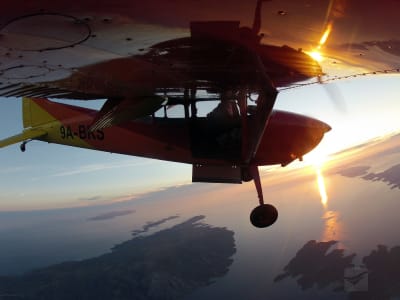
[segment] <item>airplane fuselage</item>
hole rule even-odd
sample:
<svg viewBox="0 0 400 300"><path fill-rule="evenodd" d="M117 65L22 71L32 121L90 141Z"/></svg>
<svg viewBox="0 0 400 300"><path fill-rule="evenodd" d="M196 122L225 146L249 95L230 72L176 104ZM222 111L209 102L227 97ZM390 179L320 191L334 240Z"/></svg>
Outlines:
<svg viewBox="0 0 400 300"><path fill-rule="evenodd" d="M192 119L178 118L149 117L125 123L121 125L93 131L90 130L97 111L75 106L51 102L43 99L33 102L45 113L55 120L40 126L48 134L40 139L47 142L116 153L191 164L220 164L241 165L242 146L240 125L222 125L214 124L206 117ZM265 131L253 163L257 165L287 164L296 159L301 157L318 145L325 132L331 130L328 125L318 120L302 115L276 110L271 116ZM253 116L247 116L250 129Z"/></svg>

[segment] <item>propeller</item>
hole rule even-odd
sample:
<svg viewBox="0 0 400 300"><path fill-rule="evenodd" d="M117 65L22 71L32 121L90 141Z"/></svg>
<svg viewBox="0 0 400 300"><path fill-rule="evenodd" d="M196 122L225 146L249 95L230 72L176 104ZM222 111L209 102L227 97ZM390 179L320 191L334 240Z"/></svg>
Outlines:
<svg viewBox="0 0 400 300"><path fill-rule="evenodd" d="M257 3L255 11L255 13L252 30L256 35L259 35L261 28L261 15L262 3L265 2L269 2L273 0L258 0Z"/></svg>
<svg viewBox="0 0 400 300"><path fill-rule="evenodd" d="M346 113L347 111L347 107L345 98L342 93L339 87L334 83L324 83L323 81L319 81L323 88L323 89L328 97L328 98L332 103L337 110L342 113Z"/></svg>

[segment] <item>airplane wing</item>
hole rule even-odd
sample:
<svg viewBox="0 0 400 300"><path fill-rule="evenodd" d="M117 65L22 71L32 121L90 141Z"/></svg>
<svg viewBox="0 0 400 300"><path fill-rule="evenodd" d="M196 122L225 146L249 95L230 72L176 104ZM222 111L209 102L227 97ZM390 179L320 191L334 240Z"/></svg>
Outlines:
<svg viewBox="0 0 400 300"><path fill-rule="evenodd" d="M65 0L56 1L44 0L32 1L4 0L0 17L0 96L17 96L80 99L108 99L91 128L103 128L126 120L128 111L135 111L135 117L149 115L149 107L158 108L164 98L168 106L177 103L187 104L215 95L221 100L227 93L241 97L255 93L259 95L256 107L255 124L250 130L244 122L242 126L250 140L243 142L244 161L249 163L256 152L273 107L278 89L314 78L316 82L329 78L334 79L359 74L400 71L400 22L398 16L400 1L392 0L381 2L370 0L309 0L255 1L229 0L175 1L153 0L142 1L122 0L83 0L74 5ZM152 105L142 105L146 99L152 99ZM247 115L246 108L242 105L241 115Z"/></svg>
<svg viewBox="0 0 400 300"><path fill-rule="evenodd" d="M111 2L103 0L81 0L78 5L71 5L69 1L40 1L4 0L0 17L0 95L81 99L118 98L149 96L194 85L198 88L215 89L225 84L232 85L246 80L255 71L241 48L251 48L268 63L267 73L276 87L286 86L324 73L333 76L351 75L355 72L382 71L397 71L399 67L400 46L399 1L391 0L385 2L353 0L309 1L288 0L276 1L263 1L259 18L253 16L256 1L225 0L219 1L204 0L195 2L154 0L142 1L119 0ZM301 54L309 54L318 60L322 57L330 57L321 70L315 62ZM242 42L257 33L260 39L258 50L251 46L251 42ZM223 83L217 78L228 78ZM247 70L239 64L250 66Z"/></svg>

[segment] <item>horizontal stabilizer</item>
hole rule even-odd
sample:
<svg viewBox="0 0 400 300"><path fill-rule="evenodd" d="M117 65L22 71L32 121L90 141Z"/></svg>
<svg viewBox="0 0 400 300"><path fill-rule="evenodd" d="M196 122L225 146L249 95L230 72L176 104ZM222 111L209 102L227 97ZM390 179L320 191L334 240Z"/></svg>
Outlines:
<svg viewBox="0 0 400 300"><path fill-rule="evenodd" d="M23 131L21 134L15 135L6 139L2 140L0 140L0 148L2 148L10 145L28 140L37 138L45 136L47 133L46 131L39 129L32 129L34 128Z"/></svg>

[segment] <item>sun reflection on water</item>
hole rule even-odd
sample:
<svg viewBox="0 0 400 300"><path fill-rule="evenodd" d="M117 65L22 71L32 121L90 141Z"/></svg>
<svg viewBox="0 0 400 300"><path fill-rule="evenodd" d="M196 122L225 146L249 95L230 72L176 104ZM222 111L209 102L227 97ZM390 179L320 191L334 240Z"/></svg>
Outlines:
<svg viewBox="0 0 400 300"><path fill-rule="evenodd" d="M323 213L322 218L324 221L324 227L321 238L321 241L331 241L333 240L338 241L337 247L344 247L342 239L344 238L343 226L343 222L341 220L341 216L339 212L328 209L328 200L329 200L324 177L323 172L324 169L323 166L329 163L330 159L328 155L322 151L317 151L311 154L308 158L315 172L316 178L316 184L319 192L320 198L321 203L323 207Z"/></svg>
<svg viewBox="0 0 400 300"><path fill-rule="evenodd" d="M321 239L323 241L328 241L335 240L340 242L343 238L343 226L341 221L340 220L340 215L338 211L326 211L322 217L325 221L324 228Z"/></svg>
<svg viewBox="0 0 400 300"><path fill-rule="evenodd" d="M328 198L326 190L324 178L322 173L321 168L316 168L317 182L318 187L320 195L322 205L325 207L326 207L328 202Z"/></svg>
<svg viewBox="0 0 400 300"><path fill-rule="evenodd" d="M310 164L315 171L316 177L316 182L319 193L320 195L320 199L322 204L326 209L328 202L328 196L326 188L325 181L323 174L323 167L328 161L328 155L323 151L314 151L307 156L306 159Z"/></svg>

